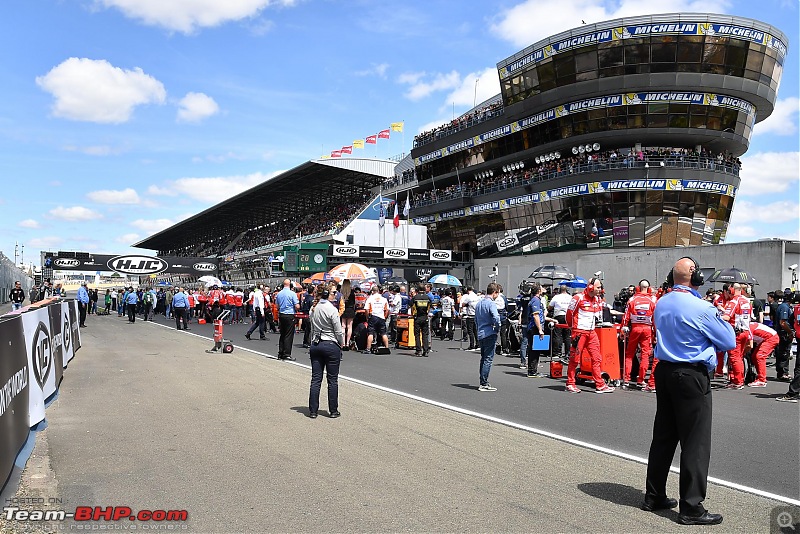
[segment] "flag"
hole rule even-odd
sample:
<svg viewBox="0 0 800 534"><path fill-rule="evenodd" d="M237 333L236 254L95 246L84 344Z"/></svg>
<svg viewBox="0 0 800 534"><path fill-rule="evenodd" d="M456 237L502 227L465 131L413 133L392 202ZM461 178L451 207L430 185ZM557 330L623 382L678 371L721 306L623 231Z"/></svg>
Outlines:
<svg viewBox="0 0 800 534"><path fill-rule="evenodd" d="M327 155L323 155L322 154L321 159L328 159L332 156Z"/></svg>
<svg viewBox="0 0 800 534"><path fill-rule="evenodd" d="M379 215L379 227L383 229L385 222L385 207L383 203L382 196L383 195L379 195L379 204L380 208Z"/></svg>
<svg viewBox="0 0 800 534"><path fill-rule="evenodd" d="M352 154L352 146L345 146L341 148L341 153L344 154Z"/></svg>
<svg viewBox="0 0 800 534"><path fill-rule="evenodd" d="M399 132L403 132L404 122L394 122L396 123L391 123L391 130L394 131Z"/></svg>
<svg viewBox="0 0 800 534"><path fill-rule="evenodd" d="M410 202L408 194L407 197L405 205L403 211L403 216L407 218L408 218L410 211Z"/></svg>
<svg viewBox="0 0 800 534"><path fill-rule="evenodd" d="M395 228L399 228L400 224L399 213L399 202L395 201L394 212L393 224Z"/></svg>
<svg viewBox="0 0 800 534"><path fill-rule="evenodd" d="M366 136L366 143L369 144L376 144L377 142L377 135ZM387 133L388 136L388 131L386 131Z"/></svg>
<svg viewBox="0 0 800 534"><path fill-rule="evenodd" d="M341 151L337 151L339 150L335 151L332 151L331 153L331 157L333 158L337 158L341 157Z"/></svg>
<svg viewBox="0 0 800 534"><path fill-rule="evenodd" d="M364 148L364 140L360 139L358 140L354 140L352 145L354 149L355 148L362 149Z"/></svg>
<svg viewBox="0 0 800 534"><path fill-rule="evenodd" d="M391 130L387 129L386 130L382 130L377 134L377 138L380 139L389 139L390 137L390 131Z"/></svg>

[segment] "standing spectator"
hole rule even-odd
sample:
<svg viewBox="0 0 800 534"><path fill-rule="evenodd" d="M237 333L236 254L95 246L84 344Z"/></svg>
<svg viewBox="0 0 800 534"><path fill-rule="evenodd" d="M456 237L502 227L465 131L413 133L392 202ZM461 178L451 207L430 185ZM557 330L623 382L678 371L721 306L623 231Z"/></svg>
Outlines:
<svg viewBox="0 0 800 534"><path fill-rule="evenodd" d="M498 284L498 295L495 300L495 301L501 321L501 326L499 335L500 339L501 354L506 356L510 355L510 345L509 336L510 322L508 318L507 299L503 293L503 289L502 285Z"/></svg>
<svg viewBox="0 0 800 534"><path fill-rule="evenodd" d="M584 291L574 296L567 311L566 319L571 328L572 340L565 390L571 393L580 393L580 389L576 385L576 374L583 350L586 349L590 355L593 379L596 387L595 393L606 393L613 392L615 388L608 386L602 376L601 365L602 359L599 340L595 327L597 320L602 317L604 303L601 297L603 286L599 278L594 277L590 279Z"/></svg>
<svg viewBox="0 0 800 534"><path fill-rule="evenodd" d="M797 403L800 398L800 358L796 358L793 377L789 385L788 392L784 395L777 398L776 400L782 402L788 402ZM794 329L794 333L796 337L798 345L800 346L800 294L794 292L793 299L792 320ZM787 371L788 373L788 364Z"/></svg>
<svg viewBox="0 0 800 534"><path fill-rule="evenodd" d="M10 292L10 299L12 303L12 311L21 309L23 303L25 299L25 293L21 286L21 281L15 281L14 288Z"/></svg>
<svg viewBox="0 0 800 534"><path fill-rule="evenodd" d="M501 323L495 300L499 293L498 284L490 283L487 288L485 297L476 303L473 321L477 330L477 340L481 351L480 368L480 384L477 390L484 392L497 391L495 387L491 386L488 379L494 356L496 344Z"/></svg>
<svg viewBox="0 0 800 534"><path fill-rule="evenodd" d="M440 329L440 337L443 342L446 339L452 341L453 337L455 309L455 303L451 295L451 290L447 290L447 291L440 301L442 319Z"/></svg>
<svg viewBox="0 0 800 534"><path fill-rule="evenodd" d="M520 292L516 300L516 306L519 311L520 335L520 369L528 369L528 362L527 357L528 347L531 342L529 325L530 321L530 303L532 299L535 282L523 281L519 285Z"/></svg>
<svg viewBox="0 0 800 534"><path fill-rule="evenodd" d="M397 345L398 340L397 331L397 319L402 306L402 298L399 293L399 287L395 285L391 287L387 300L389 305L389 324L388 326L390 343Z"/></svg>
<svg viewBox="0 0 800 534"><path fill-rule="evenodd" d="M685 524L706 525L720 524L723 519L722 515L709 513L702 504L706 497L708 470L711 455L712 399L710 376L716 366L716 351L732 350L736 344L736 337L732 327L721 318L715 308L704 301L697 290L704 280L699 266L692 258L681 258L674 266L667 279L673 289L657 302L654 317L657 334L656 355L660 363L656 368L657 406L648 461L645 497L641 508L648 511L674 508L679 503L666 495L666 483L677 445L681 445L680 468L680 506L677 523Z"/></svg>
<svg viewBox="0 0 800 534"><path fill-rule="evenodd" d="M324 369L327 376L329 417L336 418L340 416L338 408L338 376L342 355L341 348L345 341L338 310L329 300L329 289L323 284L318 287L316 293L316 304L312 306L308 321L311 325L312 339L310 352L312 375L309 396L309 417L316 418L319 406L319 397Z"/></svg>
<svg viewBox="0 0 800 534"><path fill-rule="evenodd" d="M527 376L530 378L537 378L542 376L537 369L542 351L533 349L533 340L534 336L538 336L540 340L544 339L545 318L544 307L541 301L542 288L540 284L534 283L531 289L531 297L528 306L528 317L527 334L521 342L527 346Z"/></svg>
<svg viewBox="0 0 800 534"><path fill-rule="evenodd" d="M39 300L39 288L34 284L31 288L30 292L30 296L29 298L31 305Z"/></svg>
<svg viewBox="0 0 800 534"><path fill-rule="evenodd" d="M553 319L562 327L552 327L552 336L553 352L554 356L566 361L569 353L571 334L570 329L567 324L566 315L569 305L572 300L572 296L568 292L568 288L562 285L559 289L559 293L552 298L549 303L552 310Z"/></svg>
<svg viewBox="0 0 800 534"><path fill-rule="evenodd" d="M89 297L90 301L89 308L89 314L97 314L98 301L99 297L97 288L89 290Z"/></svg>
<svg viewBox="0 0 800 534"><path fill-rule="evenodd" d="M111 294L111 293L110 289L107 289L105 294L104 297L104 315L109 315L112 303Z"/></svg>
<svg viewBox="0 0 800 534"><path fill-rule="evenodd" d="M128 318L129 323L135 323L138 304L139 304L139 298L137 293L131 286L128 290L126 297L125 302L127 308Z"/></svg>
<svg viewBox="0 0 800 534"><path fill-rule="evenodd" d="M311 337L312 327L310 317L311 308L314 304L316 296L312 285L307 290L302 293L302 297L300 311L308 317L302 321L302 329L304 334L303 343L303 348L310 348L311 344ZM338 307L337 309L337 317L338 315Z"/></svg>
<svg viewBox="0 0 800 534"><path fill-rule="evenodd" d="M291 280L285 279L283 283L283 289L276 295L275 302L278 309L280 337L278 351L278 359L283 360L292 361L296 359L292 356L292 348L295 331L295 315L299 308L299 301L296 294L291 288Z"/></svg>
<svg viewBox="0 0 800 534"><path fill-rule="evenodd" d="M467 293L461 297L460 304L460 313L464 322L463 326L466 330L470 344L466 350L473 351L480 351L476 329L476 321L475 317L476 309L475 307L479 300L472 287L466 287Z"/></svg>
<svg viewBox="0 0 800 534"><path fill-rule="evenodd" d="M775 322L773 322L774 327L779 335L779 343L775 353L775 365L778 380L788 382L792 380L789 374L790 356L791 347L794 334L792 327L793 314L788 299L784 299L784 293L777 289L774 293L774 298L777 305L775 313Z"/></svg>
<svg viewBox="0 0 800 534"><path fill-rule="evenodd" d="M652 341L654 336L653 317L656 303L655 298L649 294L650 282L644 279L640 281L638 291L628 300L622 322L622 337L627 339L624 361L623 388L630 387L632 364L637 348L640 349L640 361L637 386L644 391L653 391L655 368L658 360L654 358L650 381L651 385L645 386L644 378L650 364L650 358L652 354Z"/></svg>
<svg viewBox="0 0 800 534"><path fill-rule="evenodd" d="M255 319L245 336L248 340L251 340L251 334L258 328L261 340L266 340L265 331L265 298L260 285L254 289L251 296L252 298L252 303Z"/></svg>
<svg viewBox="0 0 800 534"><path fill-rule="evenodd" d="M342 288L341 290L344 303L344 310L341 316L341 320L345 338L345 342L341 350L348 350L353 329L353 323L355 316L355 292L349 279L345 279L342 284Z"/></svg>
<svg viewBox="0 0 800 534"><path fill-rule="evenodd" d="M143 292L143 301L144 305L143 309L144 321L147 321L153 309L153 306L156 300L155 292L152 289L148 288Z"/></svg>
<svg viewBox="0 0 800 534"><path fill-rule="evenodd" d="M165 292L165 317L168 319L172 317L172 303L174 295L173 289L170 286Z"/></svg>
<svg viewBox="0 0 800 534"><path fill-rule="evenodd" d="M117 310L117 301L119 296L118 292L116 288L112 288L110 291L111 303L111 309Z"/></svg>
<svg viewBox="0 0 800 534"><path fill-rule="evenodd" d="M86 284L85 280L78 289L76 298L78 303L79 317L79 326L85 329L86 325L85 322L90 299Z"/></svg>
<svg viewBox="0 0 800 534"><path fill-rule="evenodd" d="M177 288L172 301L172 308L176 323L176 330L182 330L181 324L184 330L188 330L188 320L187 316L189 312L189 302L187 297L182 288Z"/></svg>
<svg viewBox="0 0 800 534"><path fill-rule="evenodd" d="M388 349L388 340L386 323L389 313L388 301L380 294L378 285L374 285L371 290L371 295L366 301L365 308L368 318L368 334L366 347L363 352L366 354L370 353L373 341L376 337L380 337L384 346Z"/></svg>
<svg viewBox="0 0 800 534"><path fill-rule="evenodd" d="M735 347L728 351L729 384L725 388L736 390L744 389L744 364L743 359L746 348L752 347L752 334L749 327L752 310L750 301L742 295L742 289L740 283L734 283L729 288L729 298L726 303L722 318L730 323L736 333L737 342Z"/></svg>
<svg viewBox="0 0 800 534"><path fill-rule="evenodd" d="M428 357L430 348L430 328L428 315L431 309L432 302L429 294L425 292L421 285L417 288L417 292L413 297L411 303L411 308L414 321L415 349L415 356Z"/></svg>

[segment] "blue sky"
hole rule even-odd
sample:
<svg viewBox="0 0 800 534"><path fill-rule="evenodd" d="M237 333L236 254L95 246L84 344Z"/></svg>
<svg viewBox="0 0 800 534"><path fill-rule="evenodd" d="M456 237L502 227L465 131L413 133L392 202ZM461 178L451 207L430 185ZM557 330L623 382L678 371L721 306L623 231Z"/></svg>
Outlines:
<svg viewBox="0 0 800 534"><path fill-rule="evenodd" d="M755 18L779 27L790 39L776 113L755 129L750 148L743 158L742 186L736 201L728 242L774 237L800 239L798 124L798 3L793 0L622 1L580 0L437 1L217 0L9 0L4 3L5 30L0 35L0 101L0 133L3 155L0 165L4 193L0 198L0 251L13 258L15 243L25 244L25 261L38 263L39 250L76 250L100 253L127 253L131 244L292 167L404 121L405 131L353 155L388 157L410 149L414 135L469 109L474 104L499 92L495 63L544 37L577 26L623 16L677 11L716 12Z"/></svg>

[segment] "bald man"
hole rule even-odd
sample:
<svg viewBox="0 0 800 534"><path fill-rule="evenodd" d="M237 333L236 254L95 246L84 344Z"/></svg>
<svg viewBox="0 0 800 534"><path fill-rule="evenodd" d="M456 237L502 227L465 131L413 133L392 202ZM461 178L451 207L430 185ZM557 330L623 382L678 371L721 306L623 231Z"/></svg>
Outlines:
<svg viewBox="0 0 800 534"><path fill-rule="evenodd" d="M657 407L648 462L645 498L641 508L648 511L672 508L679 504L678 522L682 524L712 525L722 523L722 515L709 513L702 504L706 496L707 480L711 448L712 408L710 377L716 367L716 352L730 350L736 346L736 337L732 326L722 319L718 310L696 291L704 281L699 266L692 258L681 258L674 266L667 279L672 289L657 302L654 314L654 320L657 337L655 356L660 361L655 371ZM678 442L681 446L680 467L680 501L667 497L665 485Z"/></svg>

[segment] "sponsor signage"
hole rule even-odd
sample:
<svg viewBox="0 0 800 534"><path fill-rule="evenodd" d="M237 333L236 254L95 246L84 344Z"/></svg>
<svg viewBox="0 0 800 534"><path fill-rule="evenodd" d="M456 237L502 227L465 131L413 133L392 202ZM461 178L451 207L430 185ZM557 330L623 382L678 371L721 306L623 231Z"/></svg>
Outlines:
<svg viewBox="0 0 800 534"><path fill-rule="evenodd" d="M448 250L424 249L411 249L396 247L373 247L361 245L331 245L333 256L372 259L427 261L452 261L452 251Z"/></svg>
<svg viewBox="0 0 800 534"><path fill-rule="evenodd" d="M157 257L149 256L125 255L115 257L108 261L107 265L110 270L121 273L133 275L143 275L156 274L166 271L168 266L167 262Z"/></svg>
<svg viewBox="0 0 800 534"><path fill-rule="evenodd" d="M406 259L420 261L428 261L430 257L430 250L426 249L408 249L408 258Z"/></svg>
<svg viewBox="0 0 800 534"><path fill-rule="evenodd" d="M645 36L674 34L681 35L705 35L737 38L765 45L778 51L784 57L787 50L786 44L776 37L766 32L743 26L703 22L681 22L679 23L667 23L624 26L578 34L534 50L518 59L497 69L501 80L510 76L514 73L531 65L542 61L562 52L600 43L638 38Z"/></svg>
<svg viewBox="0 0 800 534"><path fill-rule="evenodd" d="M452 251L448 250L429 250L430 257L428 258L432 261L452 261Z"/></svg>
<svg viewBox="0 0 800 534"><path fill-rule="evenodd" d="M691 92L660 92L629 93L600 96L567 103L519 120L505 126L488 131L462 142L451 145L443 149L415 158L415 166L471 148L488 140L506 136L531 127L575 113L593 109L602 109L659 102L664 103L686 103L714 107L724 107L734 109L755 117L757 108L751 103L735 97L713 93Z"/></svg>
<svg viewBox="0 0 800 534"><path fill-rule="evenodd" d="M29 431L28 407L31 388L31 380L25 347L21 316L17 315L0 321L0 345L3 349L0 359L0 437L0 480L6 481L13 470L16 457L28 437Z"/></svg>
<svg viewBox="0 0 800 534"><path fill-rule="evenodd" d="M408 249L396 248L384 248L384 259L408 259Z"/></svg>
<svg viewBox="0 0 800 534"><path fill-rule="evenodd" d="M520 243L519 239L515 233L514 235L506 237L496 242L496 245L499 251L502 251L516 246Z"/></svg>
<svg viewBox="0 0 800 534"><path fill-rule="evenodd" d="M384 259L384 247L371 247L362 245L358 248L360 248L359 256L363 258L377 258Z"/></svg>
<svg viewBox="0 0 800 534"><path fill-rule="evenodd" d="M333 245L333 256L355 257L359 257L359 247L355 245Z"/></svg>
<svg viewBox="0 0 800 534"><path fill-rule="evenodd" d="M98 271L111 271L129 275L138 275L143 276L167 272L178 274L194 274L200 276L218 272L218 260L214 258L182 257L165 257L142 255L90 255L85 258L64 258L56 256L50 258L53 269L61 270Z"/></svg>

